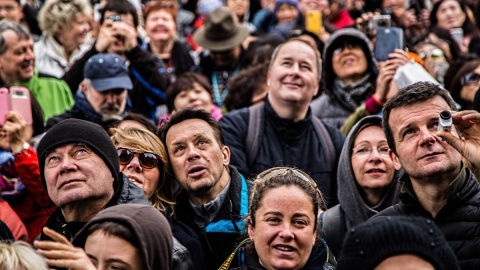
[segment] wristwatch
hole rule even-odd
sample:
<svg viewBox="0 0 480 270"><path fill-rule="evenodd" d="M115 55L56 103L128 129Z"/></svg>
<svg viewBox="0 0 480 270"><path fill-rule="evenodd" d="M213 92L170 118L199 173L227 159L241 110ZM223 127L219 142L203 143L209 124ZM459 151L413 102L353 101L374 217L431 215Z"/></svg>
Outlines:
<svg viewBox="0 0 480 270"><path fill-rule="evenodd" d="M24 142L21 149L20 150L20 151L13 153L11 154L15 155L19 154L30 147L30 144L28 142Z"/></svg>

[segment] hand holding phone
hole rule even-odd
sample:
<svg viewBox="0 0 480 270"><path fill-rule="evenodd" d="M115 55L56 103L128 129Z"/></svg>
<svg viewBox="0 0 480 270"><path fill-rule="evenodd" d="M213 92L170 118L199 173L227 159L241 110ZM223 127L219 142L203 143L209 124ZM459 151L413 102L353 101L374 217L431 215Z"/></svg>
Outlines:
<svg viewBox="0 0 480 270"><path fill-rule="evenodd" d="M3 126L5 119L5 115L10 111L15 111L19 113L27 124L32 124L33 120L32 115L30 96L30 92L27 88L19 86L11 86L10 89L4 88L0 88L0 126Z"/></svg>

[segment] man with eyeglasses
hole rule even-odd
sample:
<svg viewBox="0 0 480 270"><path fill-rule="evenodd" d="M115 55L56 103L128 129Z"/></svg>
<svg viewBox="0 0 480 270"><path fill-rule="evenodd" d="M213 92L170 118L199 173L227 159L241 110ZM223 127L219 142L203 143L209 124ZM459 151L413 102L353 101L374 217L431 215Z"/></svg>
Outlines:
<svg viewBox="0 0 480 270"><path fill-rule="evenodd" d="M394 216L398 215L421 216L431 220L438 226L455 253L462 269L480 269L480 199L480 185L475 174L480 166L480 113L473 111L466 111L456 112L456 104L450 95L448 91L435 84L424 82L419 82L402 89L390 100L385 104L383 115L384 130L390 150L389 154L397 170L403 169L405 173L399 180L403 183L400 196L401 202L381 212L376 216ZM450 111L453 125L444 127L439 118L440 113L445 110Z"/></svg>
<svg viewBox="0 0 480 270"><path fill-rule="evenodd" d="M41 179L43 185L51 199L58 207L47 222L45 226L63 235L69 240L94 216L101 210L110 206L127 203L149 204L142 189L138 187L120 172L118 152L107 133L102 127L94 123L78 119L69 119L61 122L51 128L42 139L38 147L38 159ZM41 240L50 240L46 235L42 233Z"/></svg>
<svg viewBox="0 0 480 270"><path fill-rule="evenodd" d="M84 69L84 76L85 78L81 84L81 90L77 93L75 105L71 109L60 115L54 116L47 121L46 128L48 129L65 119L74 118L85 120L101 125L106 131L123 118L123 116L128 110L127 106L128 98L127 92L132 89L132 82L130 79L127 64L119 55L113 54L103 53L97 54L90 58L87 62Z"/></svg>
<svg viewBox="0 0 480 270"><path fill-rule="evenodd" d="M167 123L159 129L159 136L166 146L174 177L183 189L177 198L176 205L176 215L177 219L188 225L198 233L204 251L206 264L204 269L218 269L235 248L240 238L246 231L245 223L248 212L248 196L251 183L233 167L229 166L230 160L230 149L225 145L222 132L216 120L208 112L188 108L175 113ZM238 261L235 255L232 266Z"/></svg>

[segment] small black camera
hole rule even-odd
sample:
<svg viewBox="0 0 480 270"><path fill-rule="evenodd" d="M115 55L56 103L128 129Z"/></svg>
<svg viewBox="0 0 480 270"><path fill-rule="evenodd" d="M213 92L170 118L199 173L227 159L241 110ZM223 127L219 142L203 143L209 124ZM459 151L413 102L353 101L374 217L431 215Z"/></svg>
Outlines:
<svg viewBox="0 0 480 270"><path fill-rule="evenodd" d="M107 19L112 21L114 22L118 22L122 21L122 17L119 15L111 15L107 17Z"/></svg>

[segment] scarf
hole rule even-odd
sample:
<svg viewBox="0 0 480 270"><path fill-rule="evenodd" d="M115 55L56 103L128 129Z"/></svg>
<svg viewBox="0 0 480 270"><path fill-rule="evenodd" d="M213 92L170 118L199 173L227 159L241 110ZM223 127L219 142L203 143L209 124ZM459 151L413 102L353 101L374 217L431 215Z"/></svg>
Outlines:
<svg viewBox="0 0 480 270"><path fill-rule="evenodd" d="M370 94L372 86L370 80L370 74L366 74L366 75L356 82L352 84L347 84L338 78L335 78L334 82L332 86L332 92L336 101L337 101L344 107L352 112L364 102Z"/></svg>

